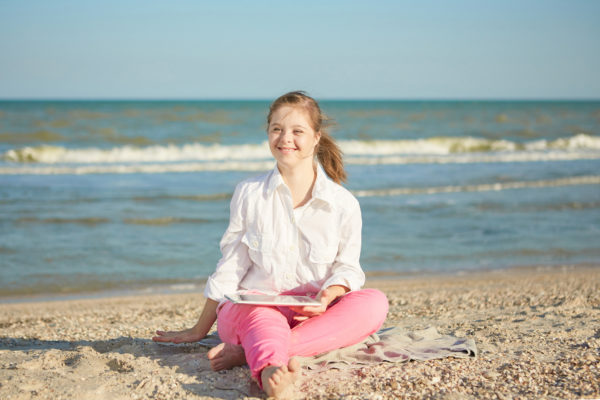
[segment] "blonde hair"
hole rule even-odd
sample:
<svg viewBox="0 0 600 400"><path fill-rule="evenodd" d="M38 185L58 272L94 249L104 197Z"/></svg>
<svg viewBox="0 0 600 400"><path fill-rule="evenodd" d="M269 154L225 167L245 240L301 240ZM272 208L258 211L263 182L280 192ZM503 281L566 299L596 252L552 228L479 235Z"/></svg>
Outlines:
<svg viewBox="0 0 600 400"><path fill-rule="evenodd" d="M267 118L267 123L270 124L273 113L279 108L284 106L301 107L307 112L314 131L320 132L321 136L315 152L319 162L328 176L337 183L341 183L347 181L347 175L344 168L342 157L342 152L332 136L328 133L327 129L330 124L330 120L321 110L316 100L309 96L304 91L294 91L284 94L278 98L271 104Z"/></svg>

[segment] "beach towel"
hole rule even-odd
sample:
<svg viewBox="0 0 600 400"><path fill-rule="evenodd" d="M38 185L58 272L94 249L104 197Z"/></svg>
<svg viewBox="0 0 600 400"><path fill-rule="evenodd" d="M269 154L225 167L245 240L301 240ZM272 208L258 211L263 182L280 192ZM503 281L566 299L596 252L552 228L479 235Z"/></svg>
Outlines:
<svg viewBox="0 0 600 400"><path fill-rule="evenodd" d="M439 334L435 327L410 332L396 327L381 330L371 335L362 342L355 345L335 350L319 355L311 357L298 357L302 366L312 370L323 370L332 368L341 369L354 368L358 365L363 365L384 362L398 363L413 360L428 360L449 357L462 358L477 357L477 349L473 339Z"/></svg>

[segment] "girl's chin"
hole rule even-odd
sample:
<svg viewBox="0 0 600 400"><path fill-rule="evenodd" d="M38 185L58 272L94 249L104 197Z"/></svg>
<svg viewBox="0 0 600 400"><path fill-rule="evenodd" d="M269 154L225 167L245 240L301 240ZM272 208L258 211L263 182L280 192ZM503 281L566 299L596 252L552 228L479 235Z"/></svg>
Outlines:
<svg viewBox="0 0 600 400"><path fill-rule="evenodd" d="M279 161L280 160L288 160L286 161L295 160L299 160L297 151L287 152L278 151L273 154L275 158Z"/></svg>
<svg viewBox="0 0 600 400"><path fill-rule="evenodd" d="M301 168L310 166L311 167L313 166L313 162L312 158L305 159L286 157L276 157L277 164L281 167L288 168L292 168L301 167Z"/></svg>
<svg viewBox="0 0 600 400"><path fill-rule="evenodd" d="M276 151L272 153L276 161L280 164L291 167L302 164L305 162L309 162L312 164L313 159L312 155L307 157L301 154L297 151L287 152Z"/></svg>
<svg viewBox="0 0 600 400"><path fill-rule="evenodd" d="M278 164L286 166L294 166L298 164L297 160L292 159L288 157L277 157L276 160Z"/></svg>

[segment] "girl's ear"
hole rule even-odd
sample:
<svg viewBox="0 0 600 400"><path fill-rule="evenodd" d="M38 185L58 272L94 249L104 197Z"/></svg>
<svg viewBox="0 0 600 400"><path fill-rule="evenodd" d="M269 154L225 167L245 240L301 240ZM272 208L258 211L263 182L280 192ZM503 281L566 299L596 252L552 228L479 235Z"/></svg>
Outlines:
<svg viewBox="0 0 600 400"><path fill-rule="evenodd" d="M321 131L319 131L315 133L316 142L315 144L315 148L318 145L321 137Z"/></svg>

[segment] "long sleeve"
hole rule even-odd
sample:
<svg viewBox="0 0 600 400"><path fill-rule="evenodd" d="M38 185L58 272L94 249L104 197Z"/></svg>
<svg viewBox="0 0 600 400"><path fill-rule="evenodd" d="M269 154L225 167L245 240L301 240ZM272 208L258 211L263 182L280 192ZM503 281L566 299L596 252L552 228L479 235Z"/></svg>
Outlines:
<svg viewBox="0 0 600 400"><path fill-rule="evenodd" d="M230 204L230 220L229 225L220 242L220 248L222 256L217 265L215 272L208 278L204 292L205 297L218 301L224 300L224 295L236 292L240 282L247 272L252 263L249 257L247 246L242 241L245 231L245 223L244 218L245 214L244 189L244 183L239 183L236 188Z"/></svg>
<svg viewBox="0 0 600 400"><path fill-rule="evenodd" d="M351 290L357 290L361 288L365 281L365 275L360 265L360 261L362 226L362 219L360 207L358 200L354 199L352 207L347 214L343 216L340 228L340 243L338 253L334 261L332 268L333 273L325 282L322 287L323 289L333 285L342 285L347 287Z"/></svg>

